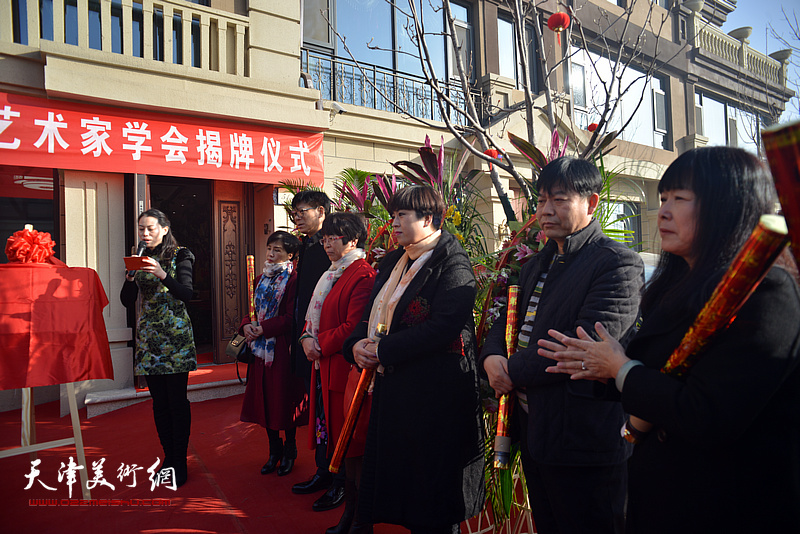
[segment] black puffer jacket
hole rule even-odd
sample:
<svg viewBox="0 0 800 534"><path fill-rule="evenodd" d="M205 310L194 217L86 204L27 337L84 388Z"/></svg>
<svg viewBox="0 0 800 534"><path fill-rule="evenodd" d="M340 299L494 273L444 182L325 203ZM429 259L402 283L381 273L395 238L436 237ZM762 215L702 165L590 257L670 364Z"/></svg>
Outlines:
<svg viewBox="0 0 800 534"><path fill-rule="evenodd" d="M644 281L642 260L633 250L604 236L598 222L593 220L587 227L567 237L563 255L550 267L539 303L529 346L512 355L508 363L508 371L515 387L526 387L529 405L528 430L530 454L535 461L553 465L611 465L625 460L631 451L618 432L625 420L620 403L598 400L607 386L593 381L571 381L567 375L546 373L544 368L555 365L554 361L537 355L537 339L550 339L546 331L553 328L574 337L578 326L582 326L587 332L594 333L594 324L599 320L616 339L623 338L633 328L638 312L641 288ZM551 239L542 251L523 266L520 277L519 325L521 328L527 306L542 270L547 268L557 250L557 244ZM483 358L491 354L506 355L504 336L505 310L488 333L481 355L481 370Z"/></svg>

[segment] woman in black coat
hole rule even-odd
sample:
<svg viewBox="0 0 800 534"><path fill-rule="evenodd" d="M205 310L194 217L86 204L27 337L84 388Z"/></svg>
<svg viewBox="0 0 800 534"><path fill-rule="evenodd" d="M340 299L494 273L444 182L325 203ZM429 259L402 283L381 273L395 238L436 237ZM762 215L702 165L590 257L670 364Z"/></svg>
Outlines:
<svg viewBox="0 0 800 534"><path fill-rule="evenodd" d="M800 532L800 297L796 283L782 268L773 267L727 329L715 334L683 380L660 372L763 213L770 212L774 204L772 188L766 168L752 155L740 149L717 147L693 150L679 157L667 170L659 185L662 203L658 219L663 251L660 265L642 296L643 325L625 352L599 323L595 326L603 341L591 342L583 331L576 340L554 331L554 337L570 348L540 340L540 354L560 360L553 372L568 372L575 379L615 379L625 411L655 425L653 431L640 434L629 463L628 533Z"/></svg>
<svg viewBox="0 0 800 534"><path fill-rule="evenodd" d="M475 359L475 342L472 312L475 296L475 280L467 255L452 235L439 230L445 207L440 195L428 186L412 186L399 190L390 201L394 232L402 248L392 252L381 262L375 285L363 319L345 343L343 356L363 368L378 368L375 381L354 532L371 532L371 523L391 523L405 526L413 533L459 533L459 523L479 513L484 503L483 431ZM375 331L378 323L387 324L389 333L376 341Z"/></svg>

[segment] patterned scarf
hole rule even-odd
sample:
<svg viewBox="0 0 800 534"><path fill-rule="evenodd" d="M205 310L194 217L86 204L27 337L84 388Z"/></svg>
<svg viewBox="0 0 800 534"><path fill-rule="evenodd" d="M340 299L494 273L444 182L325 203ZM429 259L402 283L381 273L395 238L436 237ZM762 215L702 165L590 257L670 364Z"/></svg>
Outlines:
<svg viewBox="0 0 800 534"><path fill-rule="evenodd" d="M318 340L319 324L323 303L336 281L351 264L357 260L365 257L364 249L360 248L355 248L336 261L332 263L328 270L320 278L315 287L306 315L306 321L305 332L309 334L316 340Z"/></svg>
<svg viewBox="0 0 800 534"><path fill-rule="evenodd" d="M257 312L257 319L259 324L265 320L276 316L281 301L289 278L293 269L293 264L290 260L286 262L273 264L266 262L261 279L255 291L255 305ZM254 355L264 361L266 365L270 366L273 360L276 341L276 337L266 338L262 336L248 343Z"/></svg>

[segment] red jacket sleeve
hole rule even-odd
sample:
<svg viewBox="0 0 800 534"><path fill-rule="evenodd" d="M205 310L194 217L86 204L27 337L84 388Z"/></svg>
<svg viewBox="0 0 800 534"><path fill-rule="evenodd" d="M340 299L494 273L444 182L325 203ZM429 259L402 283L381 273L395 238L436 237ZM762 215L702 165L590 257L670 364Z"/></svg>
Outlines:
<svg viewBox="0 0 800 534"><path fill-rule="evenodd" d="M347 299L345 318L337 327L319 332L319 342L323 356L330 356L342 352L344 342L353 331L361 318L374 284L375 272L371 269L363 269L363 273L358 273L358 277L352 287L351 291L346 290L340 296ZM339 302L330 302L326 299L323 308L323 314L329 305L341 307Z"/></svg>

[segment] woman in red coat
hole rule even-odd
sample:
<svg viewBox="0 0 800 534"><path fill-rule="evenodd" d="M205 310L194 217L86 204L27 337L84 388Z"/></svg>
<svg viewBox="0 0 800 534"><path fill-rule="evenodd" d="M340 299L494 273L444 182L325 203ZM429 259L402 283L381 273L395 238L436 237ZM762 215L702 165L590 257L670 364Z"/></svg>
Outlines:
<svg viewBox="0 0 800 534"><path fill-rule="evenodd" d="M303 380L292 373L289 351L293 320L293 307L296 284L296 274L293 270L293 260L300 248L300 241L293 235L283 231L278 231L270 235L267 242L267 256L262 275L256 278L254 285L256 310L258 322L251 325L248 317L243 320L240 331L247 339L255 357L253 363L248 366L247 383L240 419L245 422L256 423L265 428L268 436L270 453L267 461L261 469L261 474L268 474L277 470L279 476L289 475L297 458L296 437L296 427L306 425L308 401ZM284 430L285 442L281 440L279 430Z"/></svg>
<svg viewBox="0 0 800 534"><path fill-rule="evenodd" d="M315 373L319 373L321 386L320 393L322 409L319 402L311 401L312 449L327 439L329 458L333 453L350 404L344 396L349 377L352 373L351 384L358 381L358 370L342 357L343 343L352 332L362 315L374 283L375 272L365 260L363 246L367 233L361 217L355 213L334 213L325 219L321 231L323 245L332 263L317 283L306 316L306 327L301 339L307 357L315 362L311 384L317 384ZM326 534L348 534L355 512L357 477L360 473L360 458L363 454L363 444L369 404L367 399L359 419L363 422L356 431L348 451L345 467L345 486L334 484L328 491L331 501L335 501L337 491L345 493L345 509L339 524L326 530Z"/></svg>

